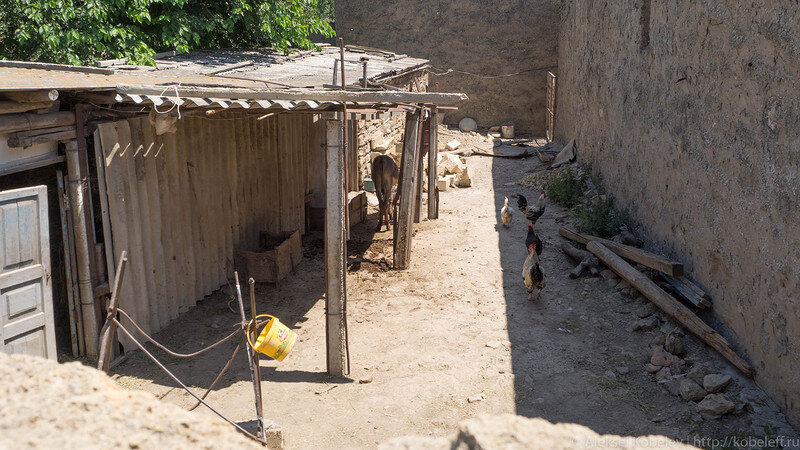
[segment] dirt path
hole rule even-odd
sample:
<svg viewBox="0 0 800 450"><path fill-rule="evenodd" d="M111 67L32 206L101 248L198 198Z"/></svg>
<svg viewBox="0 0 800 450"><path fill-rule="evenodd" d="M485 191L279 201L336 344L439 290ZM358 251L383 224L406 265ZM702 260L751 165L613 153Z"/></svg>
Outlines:
<svg viewBox="0 0 800 450"><path fill-rule="evenodd" d="M391 262L391 233L372 234L377 218L372 210L369 221L354 229L353 250L367 249L365 262L348 276L352 382L336 382L325 377L323 276L320 237L308 236L306 242L320 247L310 248L297 272L277 288L265 285L257 288L259 312L269 312L297 329L300 339L285 362L261 361L267 416L283 426L288 448L331 448L372 447L388 438L406 434L442 436L450 434L460 420L484 413L511 413L585 425L598 432L626 435L661 434L684 440L692 433L719 435L751 427L749 414L700 423L688 403L662 389L643 368L650 358L650 342L663 334L661 328L648 332L628 331L646 301L625 298L599 277L576 281L566 278L572 263L560 252L555 218L563 212L551 204L537 226L544 241L543 265L548 284L539 303L529 303L519 272L525 256L525 221L517 212L511 230L497 226L503 196L518 192L533 194L512 184L539 162L473 157L468 159L474 187L442 192L440 221L424 221L414 230L412 269L406 272L384 271L384 265L374 264L384 256ZM219 291L158 336L177 349L189 350L222 337L238 318L228 308L225 294ZM245 360L242 354L209 400L238 421L254 418L251 386ZM116 370L120 385L152 392L185 408L193 402L136 353ZM169 361L183 379L196 386L207 387L229 355L232 345L188 363ZM689 357L736 376L734 370L692 337L685 338ZM480 395L485 399L470 403L467 398ZM736 377L733 390L746 384Z"/></svg>

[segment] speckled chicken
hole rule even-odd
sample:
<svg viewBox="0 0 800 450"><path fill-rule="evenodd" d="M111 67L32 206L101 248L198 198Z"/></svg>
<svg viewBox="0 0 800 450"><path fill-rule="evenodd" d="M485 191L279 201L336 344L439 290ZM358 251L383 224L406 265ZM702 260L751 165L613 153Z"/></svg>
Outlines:
<svg viewBox="0 0 800 450"><path fill-rule="evenodd" d="M546 205L546 194L544 190L542 190L535 206L533 207L529 207L526 197L521 194L514 195L517 199L518 208L531 223L535 223L544 213Z"/></svg>
<svg viewBox="0 0 800 450"><path fill-rule="evenodd" d="M523 265L522 271L522 275L525 286L529 296L529 300L533 300L533 290L536 289L537 291L536 299L538 300L542 291L545 286L545 277L543 271L541 270L539 256L542 251L542 243L538 236L534 230L532 224L528 224L528 230L526 238L526 243L528 255Z"/></svg>

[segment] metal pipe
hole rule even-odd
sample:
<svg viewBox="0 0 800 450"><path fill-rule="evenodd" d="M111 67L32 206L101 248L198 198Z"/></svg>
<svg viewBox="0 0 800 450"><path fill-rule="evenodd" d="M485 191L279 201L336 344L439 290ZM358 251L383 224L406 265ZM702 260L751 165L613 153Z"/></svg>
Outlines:
<svg viewBox="0 0 800 450"><path fill-rule="evenodd" d="M90 194L88 190L87 175L81 172L80 157L77 140L70 140L66 146L66 156L68 180L68 188L73 225L80 304L86 355L91 356L97 356L98 352L97 344L98 328L90 267L90 259L93 255L93 243L91 247L84 215L84 209L88 205L87 198Z"/></svg>

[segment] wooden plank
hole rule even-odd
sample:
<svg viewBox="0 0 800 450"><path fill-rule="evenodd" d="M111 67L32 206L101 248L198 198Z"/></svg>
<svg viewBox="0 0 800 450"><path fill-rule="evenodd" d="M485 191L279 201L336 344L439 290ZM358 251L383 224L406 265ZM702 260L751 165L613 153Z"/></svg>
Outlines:
<svg viewBox="0 0 800 450"><path fill-rule="evenodd" d="M672 277L663 273L659 273L660 276L671 285L674 289L691 303L700 308L706 309L711 307L710 296L704 292L698 293L699 288L695 286L686 277Z"/></svg>
<svg viewBox="0 0 800 450"><path fill-rule="evenodd" d="M590 241L587 245L587 249L593 253L622 278L635 287L646 297L657 306L702 340L721 354L748 377L753 377L753 368L734 351L726 340L676 299L664 291L650 279L629 264L607 247L597 241Z"/></svg>
<svg viewBox="0 0 800 450"><path fill-rule="evenodd" d="M618 243L590 235L582 234L566 228L559 228L559 234L566 238L583 244L587 244L591 241L596 241L601 243L616 253L625 258L672 276L679 276L683 275L683 264L646 251L638 248Z"/></svg>
<svg viewBox="0 0 800 450"><path fill-rule="evenodd" d="M76 307L74 292L73 274L71 262L72 258L72 240L70 236L67 218L68 214L68 202L65 194L64 181L64 176L62 170L57 170L57 189L59 202L59 206L62 240L66 284L68 312L71 343L72 356L76 358L81 355L80 345L78 334L80 313ZM101 167L98 172L102 171Z"/></svg>
<svg viewBox="0 0 800 450"><path fill-rule="evenodd" d="M23 131L10 134L7 139L7 145L12 148L26 148L38 144L75 139L76 135L76 131L74 127L69 126L47 129L42 129L31 131Z"/></svg>
<svg viewBox="0 0 800 450"><path fill-rule="evenodd" d="M180 86L179 91L180 97L222 98L250 100L309 100L321 102L396 103L453 104L464 102L468 100L467 94L457 93L390 91L351 91L307 89L300 88L289 90L279 90L246 88L242 89ZM117 93L133 95L163 95L165 86L132 86L121 84L116 86Z"/></svg>
<svg viewBox="0 0 800 450"><path fill-rule="evenodd" d="M345 192L343 176L344 152L342 145L342 123L338 120L328 120L327 125L327 149L326 188L327 192L325 226L326 290L326 338L327 372L333 376L343 376L349 369L347 365L346 318L345 314L346 296L346 265L345 212Z"/></svg>
<svg viewBox="0 0 800 450"><path fill-rule="evenodd" d="M63 163L66 158L62 155L52 157L48 156L28 162L12 165L4 166L4 168L0 169L0 177L11 174L46 166Z"/></svg>
<svg viewBox="0 0 800 450"><path fill-rule="evenodd" d="M430 132L430 116L421 122L419 141L420 143L417 172L415 206L415 212L414 223L421 223L421 208L423 192L424 165L425 165L424 157L428 154L430 144L429 140Z"/></svg>
<svg viewBox="0 0 800 450"><path fill-rule="evenodd" d="M99 74L111 75L115 73L115 70L111 69L81 66L77 66L60 64L35 62L21 61L0 61L0 67L49 70L71 72Z"/></svg>
<svg viewBox="0 0 800 450"><path fill-rule="evenodd" d="M148 187L147 171L145 157L148 148L144 140L142 128L150 123L142 124L143 118L129 119L131 141L133 148L133 159L134 181L132 185L136 190L138 203L133 205L131 219L138 222L141 230L141 238L136 244L141 250L140 257L143 263L143 274L147 290L137 292L139 302L147 302L148 307L146 319L150 324L151 330L159 330L162 326L158 309L161 298L156 273L161 268L156 266L156 257L154 251L154 231L151 225L155 214L151 207L150 201L151 191Z"/></svg>
<svg viewBox="0 0 800 450"><path fill-rule="evenodd" d="M410 267L411 242L413 229L413 215L414 209L418 159L419 155L419 130L421 111L406 114L405 132L403 152L401 160L400 177L398 191L400 197L394 234L394 269L404 270Z"/></svg>
<svg viewBox="0 0 800 450"><path fill-rule="evenodd" d="M438 203L438 197L436 194L437 170L438 146L438 113L435 107L430 112L429 140L428 163L428 219L438 219L438 214L439 210Z"/></svg>

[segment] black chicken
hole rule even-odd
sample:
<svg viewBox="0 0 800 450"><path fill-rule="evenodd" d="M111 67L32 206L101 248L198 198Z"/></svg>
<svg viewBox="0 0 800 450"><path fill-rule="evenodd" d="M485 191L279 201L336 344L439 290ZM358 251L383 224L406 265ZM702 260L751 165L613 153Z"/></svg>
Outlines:
<svg viewBox="0 0 800 450"><path fill-rule="evenodd" d="M531 208L528 207L528 203L526 197L521 194L512 195L517 199L517 205L519 209L531 223L535 223L544 213L546 205L546 195L544 190L542 190L535 206Z"/></svg>

